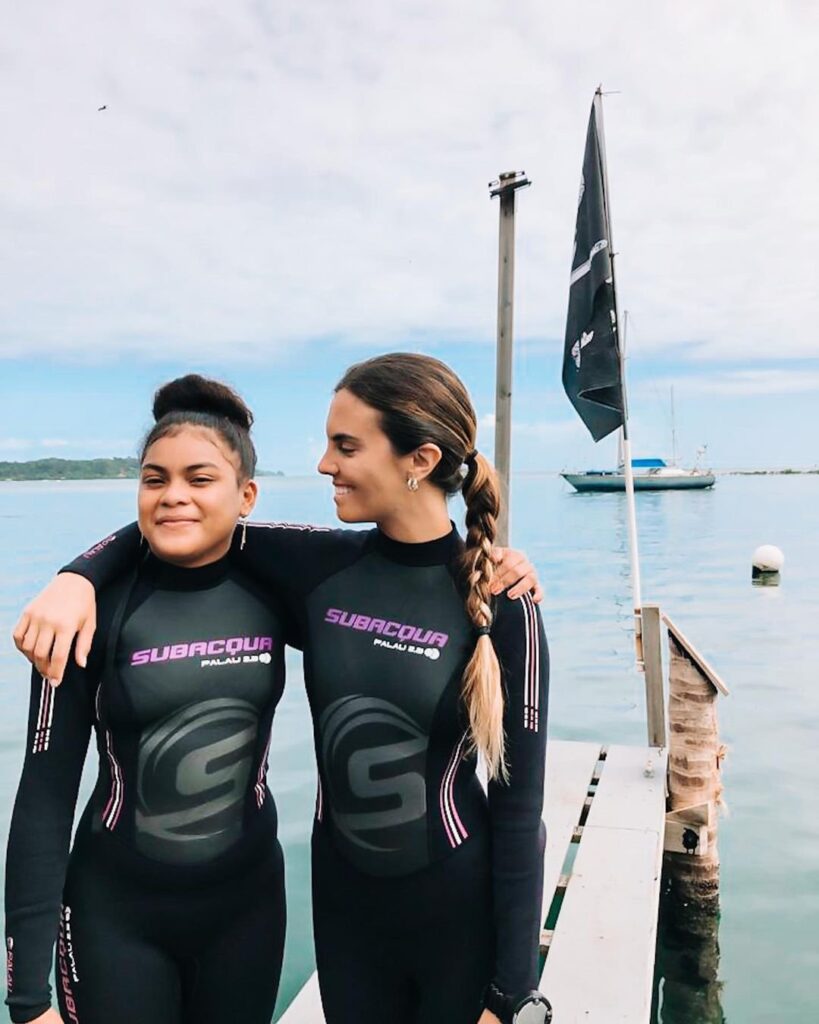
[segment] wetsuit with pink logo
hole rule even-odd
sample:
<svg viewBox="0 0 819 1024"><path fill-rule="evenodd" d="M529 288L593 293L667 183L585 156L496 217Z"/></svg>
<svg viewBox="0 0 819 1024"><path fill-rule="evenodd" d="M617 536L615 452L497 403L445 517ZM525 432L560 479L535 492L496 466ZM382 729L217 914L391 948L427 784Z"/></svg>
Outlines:
<svg viewBox="0 0 819 1024"><path fill-rule="evenodd" d="M6 882L8 1004L13 1022L30 1022L50 1006L49 974L56 941L55 980L63 1024L171 1024L238 1020L269 1024L276 999L285 927L283 870L275 806L266 784L266 760L273 714L283 688L284 617L266 594L227 558L198 569L179 569L150 557L99 594L99 625L87 670L71 665L58 689L33 674L26 754L9 837ZM99 756L98 779L68 852L80 777L92 732Z"/></svg>
<svg viewBox="0 0 819 1024"><path fill-rule="evenodd" d="M489 981L506 993L525 993L536 987L544 833L542 821L548 678L548 654L539 613L531 598L496 600L491 637L502 668L508 782L479 783L461 693L462 673L477 639L465 611L456 569L462 545L456 532L429 543L399 544L379 531L341 531L261 523L248 529L246 548L233 554L241 566L278 595L294 619L304 648L306 689L312 712L319 779L313 845L313 908L318 971L327 1024L366 1024L387 1019L402 1024L476 1024ZM67 567L99 585L125 566L138 542L132 526Z"/></svg>

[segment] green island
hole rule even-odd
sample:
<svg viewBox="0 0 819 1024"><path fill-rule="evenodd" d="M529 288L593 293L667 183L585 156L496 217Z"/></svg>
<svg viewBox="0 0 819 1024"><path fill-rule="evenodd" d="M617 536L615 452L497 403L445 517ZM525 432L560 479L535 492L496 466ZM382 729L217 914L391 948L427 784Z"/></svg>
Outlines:
<svg viewBox="0 0 819 1024"><path fill-rule="evenodd" d="M139 460L130 457L122 458L117 457L83 460L49 458L37 460L16 462L10 461L0 461L0 481L85 480L120 479L137 479L139 475ZM284 476L281 471L269 471L259 470L256 476Z"/></svg>

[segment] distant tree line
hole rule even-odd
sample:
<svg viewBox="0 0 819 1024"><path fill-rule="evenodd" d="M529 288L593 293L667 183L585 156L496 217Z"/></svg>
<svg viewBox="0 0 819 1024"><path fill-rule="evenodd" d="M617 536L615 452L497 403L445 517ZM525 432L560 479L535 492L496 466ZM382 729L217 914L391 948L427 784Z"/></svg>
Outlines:
<svg viewBox="0 0 819 1024"><path fill-rule="evenodd" d="M134 458L102 458L86 460L48 458L39 460L18 462L0 461L0 480L13 481L59 480L135 479L139 477L140 462ZM280 471L269 471L259 470L257 476L284 476Z"/></svg>
<svg viewBox="0 0 819 1024"><path fill-rule="evenodd" d="M86 460L72 460L52 458L23 462L0 462L0 480L76 480L137 478L139 474L139 461L134 458L102 458Z"/></svg>

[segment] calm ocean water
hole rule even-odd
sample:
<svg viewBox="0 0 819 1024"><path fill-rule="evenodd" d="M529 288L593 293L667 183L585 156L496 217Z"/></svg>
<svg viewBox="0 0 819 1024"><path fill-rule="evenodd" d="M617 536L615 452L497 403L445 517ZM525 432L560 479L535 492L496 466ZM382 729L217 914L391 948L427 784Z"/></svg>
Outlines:
<svg viewBox="0 0 819 1024"><path fill-rule="evenodd" d="M819 805L811 784L819 731L819 681L811 659L819 620L819 476L721 477L714 492L637 495L644 598L661 604L724 677L732 692L719 706L722 737L730 749L723 775L730 814L719 826L722 864L721 976L724 1018L733 1024L808 1024L819 1019ZM552 652L550 734L558 738L640 743L645 737L643 680L633 668L624 498L617 495L576 496L553 474L516 477L513 488L512 539L535 561L549 593L543 609ZM26 668L8 637L19 609L61 563L134 515L135 482L0 484L0 829L5 837L22 756L28 689ZM280 1005L285 1006L312 968L309 920L308 845L315 791L311 738L298 655L288 659L288 686L276 719L268 780L278 803L288 872L289 932ZM264 478L258 518L334 524L328 483L316 478ZM750 585L750 553L760 543L776 543L787 555L781 588L755 589Z"/></svg>

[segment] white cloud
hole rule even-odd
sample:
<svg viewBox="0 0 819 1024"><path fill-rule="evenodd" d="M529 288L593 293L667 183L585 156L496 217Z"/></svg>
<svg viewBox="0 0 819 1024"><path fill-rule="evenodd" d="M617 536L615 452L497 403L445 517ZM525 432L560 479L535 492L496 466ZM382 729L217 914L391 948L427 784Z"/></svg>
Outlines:
<svg viewBox="0 0 819 1024"><path fill-rule="evenodd" d="M49 450L70 448L74 451L84 452L80 457L87 458L121 456L131 456L135 454L133 439L87 438L68 439L60 438L27 439L11 437L0 438L0 451L25 452L40 448ZM42 458L44 453L36 452L31 457Z"/></svg>
<svg viewBox="0 0 819 1024"><path fill-rule="evenodd" d="M565 439L574 439L585 437L585 428L578 416L570 419L554 421L514 422L512 426L513 440L542 442L548 444L559 443ZM495 430L495 413L486 413L479 416L478 422L479 438L485 450L493 442Z"/></svg>
<svg viewBox="0 0 819 1024"><path fill-rule="evenodd" d="M220 354L248 362L326 336L405 344L422 334L489 339L494 337L497 211L484 185L502 169L525 168L535 185L519 199L516 330L520 338L562 336L575 202L588 109L597 81L623 93L606 101L608 148L621 303L634 312L645 349L678 345L697 359L819 355L810 326L817 321L817 142L812 105L819 8L793 0L770 7L741 0L565 5L522 0L513 7L486 0L417 1L409 5L373 4L372 0L172 5L150 0L126 10L97 0L14 6L5 23L7 47L0 55L5 152L0 171L0 254L4 263L0 357L62 352L86 358Z"/></svg>
<svg viewBox="0 0 819 1024"><path fill-rule="evenodd" d="M819 392L819 371L791 369L758 369L730 371L721 371L707 376L677 375L672 378L657 378L642 382L633 389L638 396L655 396L658 392L667 395L672 386L679 395L712 395L726 397L745 397L793 395Z"/></svg>
<svg viewBox="0 0 819 1024"><path fill-rule="evenodd" d="M545 442L558 442L562 439L585 436L585 429L580 418L576 417L570 420L551 422L540 422L513 424L513 434Z"/></svg>

